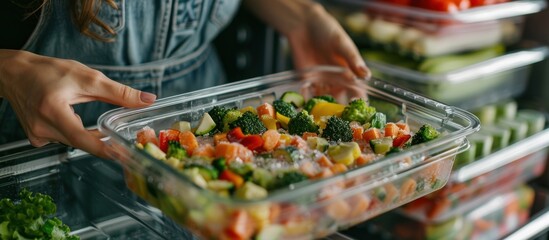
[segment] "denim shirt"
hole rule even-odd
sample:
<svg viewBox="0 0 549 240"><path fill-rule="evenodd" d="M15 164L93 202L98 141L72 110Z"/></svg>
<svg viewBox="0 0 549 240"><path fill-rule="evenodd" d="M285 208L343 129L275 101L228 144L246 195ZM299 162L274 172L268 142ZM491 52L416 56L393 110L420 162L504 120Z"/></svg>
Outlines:
<svg viewBox="0 0 549 240"><path fill-rule="evenodd" d="M51 0L42 11L41 17L33 34L22 49L42 55L75 60L102 72L111 79L139 89L157 94L159 98L212 86L223 83L225 78L215 52L209 44L217 34L229 22L239 6L239 0L115 0L117 9L103 3L100 8L98 17L115 31L116 35L112 36L103 29L93 24L90 29L103 37L112 38L111 42L99 41L82 34L72 22L69 7L69 0ZM1 101L0 110L0 144L15 140L26 138L13 110L7 101ZM97 102L74 105L75 112L80 115L85 126L95 125L99 115L115 106Z"/></svg>

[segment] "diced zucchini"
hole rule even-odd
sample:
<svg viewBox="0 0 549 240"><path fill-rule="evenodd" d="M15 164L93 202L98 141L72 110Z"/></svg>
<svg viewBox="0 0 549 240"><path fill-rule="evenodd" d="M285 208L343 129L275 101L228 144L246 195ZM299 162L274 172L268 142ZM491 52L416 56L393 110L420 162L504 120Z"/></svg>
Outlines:
<svg viewBox="0 0 549 240"><path fill-rule="evenodd" d="M371 126L375 128L382 129L385 127L386 123L386 115L380 112L376 112L372 118L371 122Z"/></svg>
<svg viewBox="0 0 549 240"><path fill-rule="evenodd" d="M360 156L361 152L359 145L355 142L344 142L337 145L331 146L328 148L327 153L333 161L338 162L336 163L341 163L347 166L352 165L356 159Z"/></svg>
<svg viewBox="0 0 549 240"><path fill-rule="evenodd" d="M482 125L486 125L493 124L495 123L497 114L497 110L496 106L492 104L493 105L487 105L480 108L472 112L479 118L479 119Z"/></svg>
<svg viewBox="0 0 549 240"><path fill-rule="evenodd" d="M211 132L215 129L216 125L216 124L209 114L210 113L204 113L199 123L195 132L195 134L200 136L203 135L207 134Z"/></svg>
<svg viewBox="0 0 549 240"><path fill-rule="evenodd" d="M293 104L296 108L302 107L303 106L305 102L304 97L300 94L294 91L287 91L281 96L281 100L285 102Z"/></svg>
<svg viewBox="0 0 549 240"><path fill-rule="evenodd" d="M393 139L390 137L381 137L383 138L379 138L371 140L370 141L370 145L375 154L384 154L388 153L391 149L393 144Z"/></svg>
<svg viewBox="0 0 549 240"><path fill-rule="evenodd" d="M186 164L184 168L187 169L197 169L200 175L202 175L204 179L208 181L213 180L218 178L219 174L217 170L211 165L207 164L193 163L188 163L190 164Z"/></svg>
<svg viewBox="0 0 549 240"><path fill-rule="evenodd" d="M493 143L493 137L490 135L483 134L477 132L467 137L471 145L475 145L475 160L482 157L486 156L491 153L491 151Z"/></svg>
<svg viewBox="0 0 549 240"><path fill-rule="evenodd" d="M248 181L249 182L244 183L244 185L236 190L235 195L235 197L246 200L253 200L260 199L264 198L268 196L268 194L267 190L253 183Z"/></svg>
<svg viewBox="0 0 549 240"><path fill-rule="evenodd" d="M219 192L220 191L231 190L234 186L234 184L232 182L224 180L212 180L207 182L207 188L213 191Z"/></svg>
<svg viewBox="0 0 549 240"><path fill-rule="evenodd" d="M255 168L251 179L253 182L266 189L270 189L272 187L275 180L275 176L272 173L265 169L261 168Z"/></svg>
<svg viewBox="0 0 549 240"><path fill-rule="evenodd" d="M298 160L301 154L300 155L299 149L293 146L287 146L287 147L276 149L273 153L273 158L277 158L278 159L283 160L290 163L294 162Z"/></svg>
<svg viewBox="0 0 549 240"><path fill-rule="evenodd" d="M181 131L179 132L189 131L191 130L191 126L190 122L186 121L177 121L172 124L171 129Z"/></svg>
<svg viewBox="0 0 549 240"><path fill-rule="evenodd" d="M166 158L166 153L165 153L156 145L150 142L147 142L144 148L145 151L153 157L159 160L162 160Z"/></svg>
<svg viewBox="0 0 549 240"><path fill-rule="evenodd" d="M183 175L187 176L190 180L198 186L202 188L206 188L208 184L206 180L205 180L203 176L200 172L199 168L191 168L189 169L185 169L182 171Z"/></svg>
<svg viewBox="0 0 549 240"><path fill-rule="evenodd" d="M502 102L497 104L496 109L497 107L497 118L500 119L506 119L510 120L515 118L516 117L517 109L517 104L516 102L512 100L507 100L509 101Z"/></svg>
<svg viewBox="0 0 549 240"><path fill-rule="evenodd" d="M502 128L491 125L487 126L485 126L481 128L480 132L486 134L491 135L493 138L493 143L491 151L496 151L507 146L508 146L511 134L510 130L508 129L502 129Z"/></svg>
<svg viewBox="0 0 549 240"><path fill-rule="evenodd" d="M307 138L307 143L309 147L309 148L319 150L317 151L323 152L327 150L329 146L329 145L328 141L324 138L320 137L311 137Z"/></svg>
<svg viewBox="0 0 549 240"><path fill-rule="evenodd" d="M514 142L519 141L525 138L527 134L528 130L528 125L526 122L506 119L502 119L498 122L497 126L501 127L502 128L506 128L510 130L510 142Z"/></svg>
<svg viewBox="0 0 549 240"><path fill-rule="evenodd" d="M544 114L540 112L535 110L523 109L524 110L519 110L517 113L517 120L526 121L528 125L528 136L530 136L543 130L545 126L545 120L546 122L545 116Z"/></svg>

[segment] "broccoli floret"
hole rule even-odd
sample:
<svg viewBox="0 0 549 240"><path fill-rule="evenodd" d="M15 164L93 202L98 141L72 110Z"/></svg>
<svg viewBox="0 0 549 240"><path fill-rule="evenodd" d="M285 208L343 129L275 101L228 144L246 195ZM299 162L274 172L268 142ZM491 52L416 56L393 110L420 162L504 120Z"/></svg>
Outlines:
<svg viewBox="0 0 549 240"><path fill-rule="evenodd" d="M276 175L276 176L273 182L270 190L275 189L283 188L288 186L291 184L300 182L308 179L303 173L297 170L287 170Z"/></svg>
<svg viewBox="0 0 549 240"><path fill-rule="evenodd" d="M257 115L249 111L248 111L243 114L238 119L234 121L229 124L231 130L232 129L237 127L241 127L243 133L246 134L260 134L266 131L267 129Z"/></svg>
<svg viewBox="0 0 549 240"><path fill-rule="evenodd" d="M310 112L315 105L319 102L327 102L336 103L336 101L332 96L328 95L325 95L321 96L316 96L308 100L304 106L303 109L309 112Z"/></svg>
<svg viewBox="0 0 549 240"><path fill-rule="evenodd" d="M214 121L216 125L216 130L220 132L224 131L223 130L223 120L224 116L232 109L229 109L224 107L216 106L212 108L208 113Z"/></svg>
<svg viewBox="0 0 549 240"><path fill-rule="evenodd" d="M353 137L353 133L351 128L350 126L350 122L334 116L333 116L328 119L328 120L326 124L326 128L324 130L322 134L323 137L331 141L337 141L348 142L352 141Z"/></svg>
<svg viewBox="0 0 549 240"><path fill-rule="evenodd" d="M5 198L0 201L0 234L1 239L11 239L11 237L18 237L26 239L79 239L79 236L71 236L69 227L56 218L50 216L56 212L56 206L53 200L50 196L38 193L32 193L25 189L19 193L20 201L15 203L11 199Z"/></svg>
<svg viewBox="0 0 549 240"><path fill-rule="evenodd" d="M440 133L433 127L432 126L428 124L424 124L415 134L412 138L412 140L411 144L414 145L430 141L438 137Z"/></svg>
<svg viewBox="0 0 549 240"><path fill-rule="evenodd" d="M296 116L297 115L297 111L294 106L290 103L285 102L281 100L277 100L273 101L273 106L276 112L277 112L289 118L292 118Z"/></svg>
<svg viewBox="0 0 549 240"><path fill-rule="evenodd" d="M290 134L295 135L301 135L306 132L316 133L318 134L319 127L316 125L312 116L308 114L308 112L304 110L301 111L301 112L296 115L296 117L290 119L289 123L288 124L288 130Z"/></svg>
<svg viewBox="0 0 549 240"><path fill-rule="evenodd" d="M341 118L348 121L354 121L359 122L363 124L370 121L376 112L375 108L370 106L362 99L357 99L352 101L344 108Z"/></svg>
<svg viewBox="0 0 549 240"><path fill-rule="evenodd" d="M380 129L384 128L386 124L386 115L380 112L376 112L371 119L371 123L370 121L372 127Z"/></svg>
<svg viewBox="0 0 549 240"><path fill-rule="evenodd" d="M171 157L181 160L187 157L187 154L186 150L182 147L178 141L169 141L168 144L168 148L166 156L166 158L170 158Z"/></svg>
<svg viewBox="0 0 549 240"><path fill-rule="evenodd" d="M223 128L222 132L228 132L230 129L230 124L235 121L242 116L242 113L240 111L236 110L229 110L225 115L222 122Z"/></svg>

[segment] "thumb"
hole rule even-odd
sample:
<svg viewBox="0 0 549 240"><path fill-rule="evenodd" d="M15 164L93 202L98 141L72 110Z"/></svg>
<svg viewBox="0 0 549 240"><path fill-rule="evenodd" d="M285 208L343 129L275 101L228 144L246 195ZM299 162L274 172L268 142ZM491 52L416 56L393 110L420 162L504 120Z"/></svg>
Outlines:
<svg viewBox="0 0 549 240"><path fill-rule="evenodd" d="M156 99L156 95L138 90L117 82L110 79L105 76L101 80L97 81L97 84L89 89L88 88L88 93L97 100L125 107L142 107L147 106L153 103Z"/></svg>

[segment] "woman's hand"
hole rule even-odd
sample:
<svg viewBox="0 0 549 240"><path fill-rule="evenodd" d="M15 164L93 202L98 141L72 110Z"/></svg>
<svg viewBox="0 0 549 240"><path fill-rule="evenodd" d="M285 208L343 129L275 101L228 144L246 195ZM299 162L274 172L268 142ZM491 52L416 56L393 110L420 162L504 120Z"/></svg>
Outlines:
<svg viewBox="0 0 549 240"><path fill-rule="evenodd" d="M247 0L247 5L260 17L288 38L292 52L295 66L300 69L316 65L337 65L350 68L358 77L369 77L370 73L354 43L336 20L319 4L309 0L274 0L270 1L258 0Z"/></svg>
<svg viewBox="0 0 549 240"><path fill-rule="evenodd" d="M100 134L96 131L89 131L85 129L80 118L72 109L72 105L97 100L126 107L143 107L155 102L156 96L152 94L139 91L111 80L98 71L92 69L76 61L46 57L23 51L11 50L0 50L0 96L8 100L15 111L32 145L37 147L42 146L50 142L60 142L83 150L101 157L106 157L106 145L100 141Z"/></svg>

